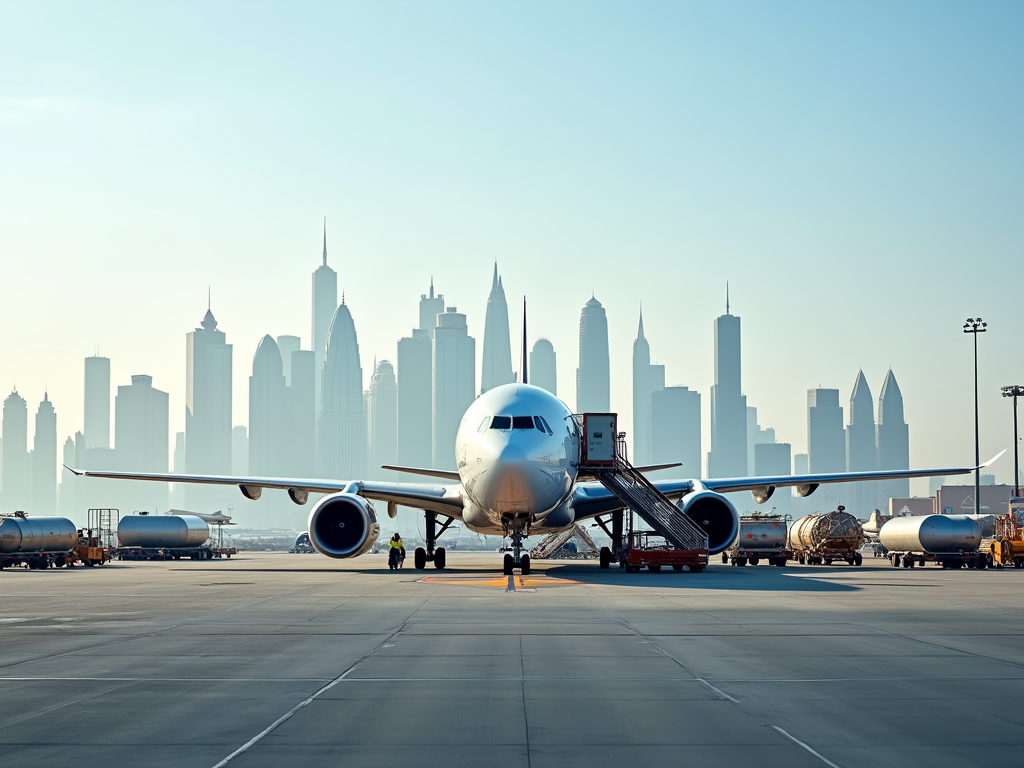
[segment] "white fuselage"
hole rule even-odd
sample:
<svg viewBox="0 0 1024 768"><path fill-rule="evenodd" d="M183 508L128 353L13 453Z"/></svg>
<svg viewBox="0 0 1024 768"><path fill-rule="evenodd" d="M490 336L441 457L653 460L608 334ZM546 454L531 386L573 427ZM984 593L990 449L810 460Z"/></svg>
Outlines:
<svg viewBox="0 0 1024 768"><path fill-rule="evenodd" d="M504 534L514 528L524 531L558 530L572 524L574 517L570 501L577 476L581 435L570 409L556 397L541 388L525 384L507 384L486 392L472 404L463 417L456 439L457 468L466 494L462 520L470 529L481 533Z"/></svg>

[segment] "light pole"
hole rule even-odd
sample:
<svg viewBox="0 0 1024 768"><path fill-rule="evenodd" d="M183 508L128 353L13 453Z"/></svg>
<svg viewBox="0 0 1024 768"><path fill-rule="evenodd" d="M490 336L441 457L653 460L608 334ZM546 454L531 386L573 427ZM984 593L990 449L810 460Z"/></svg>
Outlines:
<svg viewBox="0 0 1024 768"><path fill-rule="evenodd" d="M974 318L968 317L963 327L963 332L974 334L974 371L975 415L975 449L976 453L975 462L975 493L974 498L975 514L981 514L980 495L980 452L979 429L978 380L977 334L986 332L987 325L980 317Z"/></svg>
<svg viewBox="0 0 1024 768"><path fill-rule="evenodd" d="M1002 395L1005 397L1013 397L1014 445L1014 464L1015 468L1014 485L1015 488L1014 495L1015 499L1020 497L1019 476L1019 458L1018 449L1019 443L1017 417L1017 400L1018 396L1024 396L1024 386L1018 385L1002 386Z"/></svg>

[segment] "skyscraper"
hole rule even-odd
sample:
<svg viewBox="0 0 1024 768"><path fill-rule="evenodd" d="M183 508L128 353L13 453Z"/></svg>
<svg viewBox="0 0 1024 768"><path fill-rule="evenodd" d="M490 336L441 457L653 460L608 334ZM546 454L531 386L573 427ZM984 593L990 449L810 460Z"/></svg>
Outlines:
<svg viewBox="0 0 1024 768"><path fill-rule="evenodd" d="M186 336L186 382L185 403L186 467L189 474L228 474L231 468L232 394L232 369L233 347L226 343L225 333L217 328L217 322L209 306L200 326ZM216 504L227 497L222 488L188 485L185 494L186 503L192 508L198 509L207 504Z"/></svg>
<svg viewBox="0 0 1024 768"><path fill-rule="evenodd" d="M665 388L665 370L663 365L652 365L650 361L650 347L644 333L642 310L639 317L638 334L633 346L633 376L632 380L633 392L633 409L632 462L640 465L652 463L652 442L651 438L652 406L652 394Z"/></svg>
<svg viewBox="0 0 1024 768"><path fill-rule="evenodd" d="M904 404L901 391L893 373L890 368L882 386L879 401L877 435L878 467L883 470L894 470L909 469L909 430L904 417ZM908 479L879 481L878 495L880 504L886 504L889 498L906 498L910 496L910 485Z"/></svg>
<svg viewBox="0 0 1024 768"><path fill-rule="evenodd" d="M398 369L397 374L398 440L398 463L405 466L422 467L432 467L433 434L432 415L432 395L433 357L431 331L417 328L412 331L412 335L399 340L397 346Z"/></svg>
<svg viewBox="0 0 1024 768"><path fill-rule="evenodd" d="M337 273L327 265L326 221L324 221L322 264L312 274L312 342L315 355L315 404L317 416L321 411L323 400L322 392L323 378L323 369L326 357L326 348L328 337L338 306Z"/></svg>
<svg viewBox="0 0 1024 768"><path fill-rule="evenodd" d="M610 368L607 319L605 309L594 296L586 303L581 313L579 337L579 366L577 370L576 391L576 409L578 413L593 412L597 413L610 411Z"/></svg>
<svg viewBox="0 0 1024 768"><path fill-rule="evenodd" d="M285 386L291 386L292 380L292 354L301 349L301 341L300 337L291 335L282 335L277 337L276 341L281 357L285 382Z"/></svg>
<svg viewBox="0 0 1024 768"><path fill-rule="evenodd" d="M235 425L232 429L232 474L238 476L249 474L248 455L248 428L244 425ZM176 433L176 446L175 450L177 453L177 440L182 437L182 433ZM177 457L174 463L178 463Z"/></svg>
<svg viewBox="0 0 1024 768"><path fill-rule="evenodd" d="M395 464L397 460L397 441L398 435L397 412L397 384L393 367L388 360L382 360L376 365L370 387L371 423L371 452L372 460L370 470L372 476L385 476L381 466L387 464Z"/></svg>
<svg viewBox="0 0 1024 768"><path fill-rule="evenodd" d="M791 443L759 443L754 446L754 460L752 472L755 476L766 477L788 476L792 474ZM777 512L784 514L793 512L793 499L792 490L788 488L780 488L775 491L767 505L775 507Z"/></svg>
<svg viewBox="0 0 1024 768"><path fill-rule="evenodd" d="M1 511L7 512L22 511L31 512L32 492L31 474L32 470L28 450L27 425L27 403L15 389L5 400L3 406L2 437L3 486Z"/></svg>
<svg viewBox="0 0 1024 768"><path fill-rule="evenodd" d="M100 448L105 449L110 447L111 387L110 359L98 356L85 357L85 377L84 390L85 394L84 425L85 449Z"/></svg>
<svg viewBox="0 0 1024 768"><path fill-rule="evenodd" d="M455 438L463 414L475 398L475 338L468 336L466 316L453 307L448 307L445 312L437 316L437 325L434 331L433 348L433 466L444 469L455 469Z"/></svg>
<svg viewBox="0 0 1024 768"><path fill-rule="evenodd" d="M46 393L39 405L35 417L35 429L32 454L32 513L38 515L52 515L57 513L57 478L56 474L57 448L57 437L56 416L54 408Z"/></svg>
<svg viewBox="0 0 1024 768"><path fill-rule="evenodd" d="M250 474L257 476L279 476L287 473L286 458L291 449L286 434L290 418L282 357L276 341L268 334L261 339L253 360L252 374L249 379L249 427L248 460Z"/></svg>
<svg viewBox="0 0 1024 768"><path fill-rule="evenodd" d="M839 389L810 389L808 393L808 452L809 470L811 474L828 473L840 473L846 471L846 449L842 409L839 403Z"/></svg>
<svg viewBox="0 0 1024 768"><path fill-rule="evenodd" d="M58 493L59 514L66 517L74 514L77 508L76 503L76 477L73 473L66 471L61 471ZM74 440L70 436L65 439L62 450L62 463L69 467L75 467L77 459Z"/></svg>
<svg viewBox="0 0 1024 768"><path fill-rule="evenodd" d="M760 444L772 444L776 442L775 428L762 428L758 422L757 407L747 406L746 410L747 418L747 460L748 472L752 473L755 463L755 447Z"/></svg>
<svg viewBox="0 0 1024 768"><path fill-rule="evenodd" d="M740 317L731 315L727 288L726 313L714 321L715 349L715 383L711 389L711 443L708 461L708 477L740 477L748 474L746 397L742 394L741 377L741 326Z"/></svg>
<svg viewBox="0 0 1024 768"><path fill-rule="evenodd" d="M858 374L850 397L849 420L846 430L847 471L872 471L878 468L874 403L871 391L862 370ZM863 482L849 485L849 511L859 516L867 515L878 506L877 491L877 483Z"/></svg>
<svg viewBox="0 0 1024 768"><path fill-rule="evenodd" d="M433 331L437 324L437 316L445 312L444 295L435 293L434 285L431 277L429 294L422 294L419 303L419 322L418 329L429 332L433 337Z"/></svg>
<svg viewBox="0 0 1024 768"><path fill-rule="evenodd" d="M342 303L337 309L327 339L327 353L323 368L322 401L320 414L317 421L317 475L322 478L356 480L366 476L367 433L363 399L363 380L358 343L354 321L346 304Z"/></svg>
<svg viewBox="0 0 1024 768"><path fill-rule="evenodd" d="M511 353L508 309L502 283L495 263L490 294L487 301L482 358L481 383L481 394L500 385L514 382L511 361Z"/></svg>
<svg viewBox="0 0 1024 768"><path fill-rule="evenodd" d="M530 353L529 362L528 383L542 388L557 396L557 380L556 355L551 342L544 337L536 341Z"/></svg>
<svg viewBox="0 0 1024 768"><path fill-rule="evenodd" d="M662 463L681 462L682 466L665 471L673 477L701 478L701 397L699 393L682 386L671 386L652 391L650 401L650 453L643 463Z"/></svg>
<svg viewBox="0 0 1024 768"><path fill-rule="evenodd" d="M115 401L115 454L118 467L121 471L166 473L169 465L169 394L152 386L152 377L147 375L132 375L130 385L118 386ZM158 511L168 508L169 489L164 483L130 482L120 489L119 504L131 509Z"/></svg>
<svg viewBox="0 0 1024 768"><path fill-rule="evenodd" d="M291 382L288 388L291 414L286 432L290 449L286 464L289 474L299 477L307 477L314 476L316 471L316 414L315 391L315 355L313 350L299 350L291 352Z"/></svg>

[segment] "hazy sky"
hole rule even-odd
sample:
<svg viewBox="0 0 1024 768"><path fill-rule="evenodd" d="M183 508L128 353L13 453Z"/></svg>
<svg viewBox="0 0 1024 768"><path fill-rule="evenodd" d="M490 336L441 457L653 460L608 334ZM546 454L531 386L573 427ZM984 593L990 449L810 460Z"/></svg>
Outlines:
<svg viewBox="0 0 1024 768"><path fill-rule="evenodd" d="M210 285L214 312L235 350L235 422L247 423L247 386L257 342L264 333L310 336L310 274L320 261L322 216L327 215L330 259L355 318L367 383L375 356L394 360L397 340L416 324L418 298L431 281L467 316L480 345L493 261L499 262L518 336L518 301L529 295L531 336L549 336L558 354L560 394L573 406L579 312L592 290L609 311L613 406L629 418L631 349L641 300L653 357L667 366L667 381L701 391L706 418L713 373L712 321L724 308L724 282L731 281L733 311L743 318L744 390L761 419L799 452L806 448L806 389L839 386L844 407L861 366L876 397L890 364L905 394L913 466L962 464L973 460L972 341L960 331L965 316L981 314L991 327L980 340L982 459L1012 445L1011 408L998 386L1024 382L1021 290L1024 266L1024 4L974 2L621 3L0 3L0 389L17 386L33 412L46 386L57 409L60 439L82 427L83 357L97 350L111 359L115 386L142 372L171 394L172 433L184 427L185 334L201 321ZM1000 481L1012 479L1012 458L995 467Z"/></svg>

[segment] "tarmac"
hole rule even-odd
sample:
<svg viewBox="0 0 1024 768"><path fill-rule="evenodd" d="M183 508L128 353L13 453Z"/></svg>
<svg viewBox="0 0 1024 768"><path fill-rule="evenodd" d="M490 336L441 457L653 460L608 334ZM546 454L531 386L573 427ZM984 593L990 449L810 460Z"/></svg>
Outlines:
<svg viewBox="0 0 1024 768"><path fill-rule="evenodd" d="M1024 736L1024 614L1020 600L1024 572L892 568L869 558L864 566L710 567L703 574L601 571L594 561L538 561L531 577L502 578L498 553L449 554L445 571L387 570L383 554L336 562L317 555L243 553L229 560L114 563L95 568L0 571L0 766L193 766L197 768L301 765L562 767L573 766L756 765L760 767L1020 765Z"/></svg>

